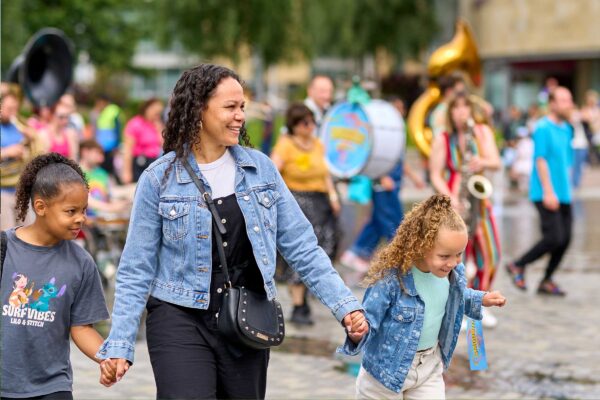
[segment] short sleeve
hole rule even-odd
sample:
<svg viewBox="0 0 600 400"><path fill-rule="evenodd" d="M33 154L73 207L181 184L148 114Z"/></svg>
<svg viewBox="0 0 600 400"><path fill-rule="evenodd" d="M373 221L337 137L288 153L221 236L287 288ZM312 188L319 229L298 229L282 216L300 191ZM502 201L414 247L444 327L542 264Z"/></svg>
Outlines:
<svg viewBox="0 0 600 400"><path fill-rule="evenodd" d="M534 144L534 160L541 157L542 158L547 159L549 154L548 143L548 137L549 131L546 129L544 124L538 124L535 129L533 134Z"/></svg>
<svg viewBox="0 0 600 400"><path fill-rule="evenodd" d="M71 326L86 325L95 323L109 318L109 314L107 309L100 277L98 270L92 259L84 260L84 270L82 283L78 291L75 295L74 301L71 307Z"/></svg>

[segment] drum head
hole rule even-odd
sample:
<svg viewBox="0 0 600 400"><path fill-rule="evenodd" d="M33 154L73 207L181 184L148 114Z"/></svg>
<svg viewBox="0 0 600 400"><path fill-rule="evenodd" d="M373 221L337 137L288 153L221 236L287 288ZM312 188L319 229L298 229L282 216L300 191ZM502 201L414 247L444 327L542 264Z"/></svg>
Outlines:
<svg viewBox="0 0 600 400"><path fill-rule="evenodd" d="M327 113L321 126L319 133L325 148L325 157L331 174L338 178L344 179L360 174L368 160L371 149L371 129L367 115L360 105L344 102L336 105Z"/></svg>

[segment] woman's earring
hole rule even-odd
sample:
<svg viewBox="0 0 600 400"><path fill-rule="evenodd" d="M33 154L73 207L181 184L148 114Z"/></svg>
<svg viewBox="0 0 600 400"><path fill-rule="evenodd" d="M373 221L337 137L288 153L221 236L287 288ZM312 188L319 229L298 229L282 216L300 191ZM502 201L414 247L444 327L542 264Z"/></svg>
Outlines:
<svg viewBox="0 0 600 400"><path fill-rule="evenodd" d="M202 121L200 121L199 126L199 130L202 131L203 129L203 125Z"/></svg>

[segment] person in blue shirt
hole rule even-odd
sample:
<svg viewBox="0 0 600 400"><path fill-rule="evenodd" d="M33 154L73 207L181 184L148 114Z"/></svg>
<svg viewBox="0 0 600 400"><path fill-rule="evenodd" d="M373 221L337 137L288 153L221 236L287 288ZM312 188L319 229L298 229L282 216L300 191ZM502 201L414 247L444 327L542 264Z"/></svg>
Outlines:
<svg viewBox="0 0 600 400"><path fill-rule="evenodd" d="M533 133L534 147L534 165L530 180L529 198L534 204L540 216L542 237L532 248L519 258L507 264L506 267L515 286L523 291L527 289L524 276L526 266L545 255L550 254L544 277L538 288L538 293L557 296L564 296L565 292L551 279L556 271L571 240L572 222L571 202L572 198L570 171L573 161L573 150L571 146L573 135L573 129L567 122L573 107L572 95L566 87L557 87L549 96L549 114L538 122Z"/></svg>
<svg viewBox="0 0 600 400"><path fill-rule="evenodd" d="M485 292L466 287L465 268L461 261L468 240L466 224L453 208L449 195L436 194L414 207L405 217L392 242L376 255L365 281L369 285L363 300L369 327L369 333L362 338L350 333L343 347L338 348L338 352L353 356L363 351L362 365L356 383L356 397L362 399L441 399L445 398L445 389L442 372L449 367L459 334L463 314L480 321L482 306L505 306L506 300L499 291Z"/></svg>

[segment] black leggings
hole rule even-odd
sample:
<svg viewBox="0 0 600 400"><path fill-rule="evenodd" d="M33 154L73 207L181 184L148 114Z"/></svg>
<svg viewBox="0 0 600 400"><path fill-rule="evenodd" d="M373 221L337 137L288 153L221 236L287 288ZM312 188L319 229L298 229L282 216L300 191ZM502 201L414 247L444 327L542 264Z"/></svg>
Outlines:
<svg viewBox="0 0 600 400"><path fill-rule="evenodd" d="M147 304L148 314L146 323L148 348L157 388L157 399L265 399L267 371L270 350L261 350L245 349L232 352L229 345L216 331L216 319L213 312L182 307L150 297Z"/></svg>
<svg viewBox="0 0 600 400"><path fill-rule="evenodd" d="M571 240L572 224L572 218L571 205L561 203L559 210L555 211L549 210L543 206L542 202L534 202L539 213L542 233L542 239L535 245L524 255L520 259L515 261L515 265L523 267L548 253L550 254L550 259L547 266L544 279L549 281L557 268Z"/></svg>

